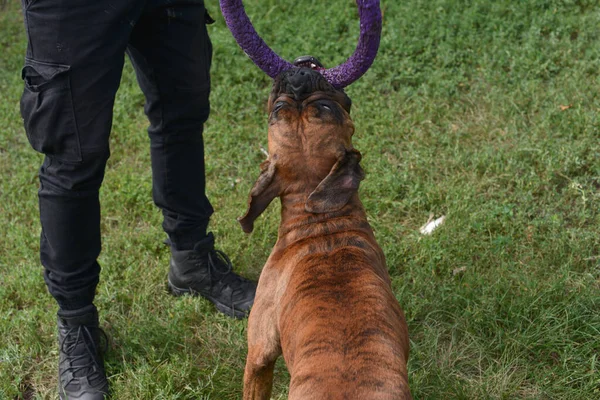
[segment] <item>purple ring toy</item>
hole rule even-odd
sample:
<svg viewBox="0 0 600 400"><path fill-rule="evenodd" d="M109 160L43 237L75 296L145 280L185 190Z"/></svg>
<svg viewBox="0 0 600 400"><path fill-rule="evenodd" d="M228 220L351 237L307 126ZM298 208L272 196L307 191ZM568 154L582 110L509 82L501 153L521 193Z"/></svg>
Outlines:
<svg viewBox="0 0 600 400"><path fill-rule="evenodd" d="M330 69L319 70L330 84L337 88L344 88L360 78L370 67L378 51L382 26L382 19L379 0L356 0L360 21L360 34L357 46L353 55L342 64ZM268 46L258 35L245 12L242 0L220 0L221 10L227 25L239 45L252 61L268 75L273 78L283 71L294 67L294 65L284 60L272 50Z"/></svg>

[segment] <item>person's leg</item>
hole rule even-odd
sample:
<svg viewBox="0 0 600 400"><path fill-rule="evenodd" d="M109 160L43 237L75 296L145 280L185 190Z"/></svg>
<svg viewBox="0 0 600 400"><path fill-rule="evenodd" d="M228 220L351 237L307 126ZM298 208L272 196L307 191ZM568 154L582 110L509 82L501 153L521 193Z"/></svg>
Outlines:
<svg viewBox="0 0 600 400"><path fill-rule="evenodd" d="M163 227L169 237L173 254L169 276L171 289L175 293L199 293L213 301L222 312L240 317L248 311L254 299L255 284L233 274L227 258L218 256L214 249L214 240L212 234L207 234L207 228L213 209L205 194L205 179L203 125L209 115L210 69L212 53L212 47L206 28L207 15L202 1L153 1L146 9L132 33L128 52L137 74L139 83L146 97L145 110L150 121L149 135L151 143L151 152L153 175L153 195L155 203L161 208L164 216Z"/></svg>
<svg viewBox="0 0 600 400"><path fill-rule="evenodd" d="M205 193L205 179L203 125L209 115L210 67L212 50L204 22L204 8L203 3L182 5L172 0L168 6L156 6L147 8L132 33L128 53L135 68L139 83L146 97L145 110L150 122L148 133L150 138L153 179L153 199L164 215L163 227L173 245L179 248L190 248L206 236L206 231L213 209Z"/></svg>
<svg viewBox="0 0 600 400"><path fill-rule="evenodd" d="M81 2L74 0L23 1L23 11L28 42L25 64L22 74L26 85L21 100L21 110L27 135L32 147L45 155L39 174L39 204L41 227L40 256L48 289L59 305L60 379L60 397L101 399L108 388L97 346L99 337L97 312L93 304L100 268L97 259L100 252L100 216L99 193L109 152L108 140L112 122L112 109L122 70L125 50L136 12L134 2Z"/></svg>

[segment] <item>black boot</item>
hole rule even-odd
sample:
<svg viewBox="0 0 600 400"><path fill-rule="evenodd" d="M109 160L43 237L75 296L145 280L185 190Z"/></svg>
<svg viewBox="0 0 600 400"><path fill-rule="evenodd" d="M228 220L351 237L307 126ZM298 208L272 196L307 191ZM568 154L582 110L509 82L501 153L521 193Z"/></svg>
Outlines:
<svg viewBox="0 0 600 400"><path fill-rule="evenodd" d="M197 244L193 250L179 251L172 248L172 254L168 278L168 284L171 292L177 296L185 294L200 295L211 301L219 311L231 317L240 318L246 317L253 303L257 284L239 276L232 271L232 265L227 255L220 251L214 249L214 237L210 232L206 238Z"/></svg>
<svg viewBox="0 0 600 400"><path fill-rule="evenodd" d="M106 378L103 362L102 355L107 345L107 337L99 327L97 310L92 305L89 312L76 316L63 316L71 312L59 313L58 320L59 356L59 396L61 400L103 400L108 394L108 382ZM101 348L100 336L104 336L104 348Z"/></svg>

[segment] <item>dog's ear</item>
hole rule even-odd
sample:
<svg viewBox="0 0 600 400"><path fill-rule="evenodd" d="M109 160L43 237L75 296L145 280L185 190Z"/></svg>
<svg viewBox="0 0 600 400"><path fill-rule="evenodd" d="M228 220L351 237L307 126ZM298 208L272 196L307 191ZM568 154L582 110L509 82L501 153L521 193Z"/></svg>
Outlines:
<svg viewBox="0 0 600 400"><path fill-rule="evenodd" d="M340 156L328 175L309 196L305 205L305 210L312 213L321 213L337 211L346 205L354 193L356 193L359 187L360 181L364 179L364 172L359 163L361 159L361 155L359 151L353 149Z"/></svg>
<svg viewBox="0 0 600 400"><path fill-rule="evenodd" d="M248 209L243 217L237 218L244 232L248 233L252 232L255 219L266 209L273 199L279 195L279 186L275 175L276 169L274 161L265 160L261 165L261 172L250 193L248 201Z"/></svg>

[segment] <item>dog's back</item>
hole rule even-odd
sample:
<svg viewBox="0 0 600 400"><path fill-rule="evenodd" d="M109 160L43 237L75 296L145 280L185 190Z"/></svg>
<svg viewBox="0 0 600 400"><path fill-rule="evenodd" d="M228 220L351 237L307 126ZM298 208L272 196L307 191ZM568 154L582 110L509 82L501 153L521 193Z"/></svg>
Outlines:
<svg viewBox="0 0 600 400"><path fill-rule="evenodd" d="M392 292L382 252L369 231L367 235L344 233L340 235L331 235L313 240L317 245L308 240L303 241L302 246L313 251L292 250L297 254L306 254L296 260L279 307L279 321L282 351L292 377L288 399L409 399L406 365L408 354L408 334L403 314Z"/></svg>

